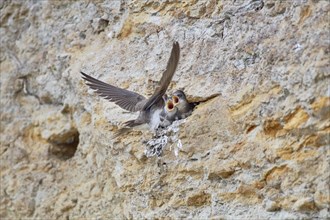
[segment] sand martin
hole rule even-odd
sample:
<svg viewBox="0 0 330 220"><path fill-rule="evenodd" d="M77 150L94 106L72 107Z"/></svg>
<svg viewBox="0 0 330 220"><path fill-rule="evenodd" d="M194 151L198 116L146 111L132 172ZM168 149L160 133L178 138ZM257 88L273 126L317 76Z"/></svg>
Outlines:
<svg viewBox="0 0 330 220"><path fill-rule="evenodd" d="M192 112L194 108L198 103L194 102L188 102L184 92L180 90L176 90L172 95L172 98L174 106L175 107L178 109L177 115L178 119L183 119L189 116Z"/></svg>
<svg viewBox="0 0 330 220"><path fill-rule="evenodd" d="M161 127L166 127L172 124L172 122L179 119L178 115L178 111L177 107L175 107L173 102L172 99L167 99L165 104L164 109L161 114L161 124L160 122Z"/></svg>
<svg viewBox="0 0 330 220"><path fill-rule="evenodd" d="M137 93L128 90L122 89L112 85L105 83L94 78L82 72L80 73L83 75L83 79L87 81L86 84L91 88L96 91L97 94L106 99L116 104L122 108L131 112L140 112L138 117L134 120L126 121L124 124L125 127L132 127L140 125L147 123L154 130L159 126L160 120L160 113L164 110L165 102L163 98L168 87L174 74L178 64L180 53L180 48L178 43L174 42L170 57L167 64L166 70L164 71L159 83L159 87L156 89L151 97L147 99L143 96Z"/></svg>

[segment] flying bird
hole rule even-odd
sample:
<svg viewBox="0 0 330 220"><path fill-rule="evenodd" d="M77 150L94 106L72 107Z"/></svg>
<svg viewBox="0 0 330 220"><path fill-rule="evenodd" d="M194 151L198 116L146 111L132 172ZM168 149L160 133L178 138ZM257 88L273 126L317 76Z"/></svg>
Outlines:
<svg viewBox="0 0 330 220"><path fill-rule="evenodd" d="M167 64L166 69L163 74L159 82L159 86L154 92L152 96L148 99L138 93L134 92L111 85L96 79L82 72L80 73L84 76L82 78L87 81L86 84L97 93L97 94L124 109L131 112L139 112L139 116L135 119L124 122L124 126L129 128L147 123L154 130L159 126L161 118L161 114L164 110L165 105L164 96L167 89L171 81L177 67L180 55L180 47L178 42L174 42L173 45L170 57Z"/></svg>

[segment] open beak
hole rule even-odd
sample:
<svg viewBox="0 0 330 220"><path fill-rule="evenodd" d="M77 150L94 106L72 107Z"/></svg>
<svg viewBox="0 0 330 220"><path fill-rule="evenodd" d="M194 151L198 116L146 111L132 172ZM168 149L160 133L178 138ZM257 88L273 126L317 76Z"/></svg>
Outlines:
<svg viewBox="0 0 330 220"><path fill-rule="evenodd" d="M174 106L175 104L176 106L179 102L179 98L177 96L173 95L172 98Z"/></svg>
<svg viewBox="0 0 330 220"><path fill-rule="evenodd" d="M166 104L166 107L168 111L173 111L175 106L174 105L173 101L172 100L168 100Z"/></svg>

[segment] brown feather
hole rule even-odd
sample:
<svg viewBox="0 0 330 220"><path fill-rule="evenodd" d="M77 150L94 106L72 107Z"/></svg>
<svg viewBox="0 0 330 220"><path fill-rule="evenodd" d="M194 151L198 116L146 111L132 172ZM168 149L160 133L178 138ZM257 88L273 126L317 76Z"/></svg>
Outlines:
<svg viewBox="0 0 330 220"><path fill-rule="evenodd" d="M119 88L103 82L92 77L82 72L80 73L83 75L83 79L87 81L87 85L94 90L102 97L110 101L114 102L119 106L124 109L129 111L134 112L141 110L141 108L137 108L137 104L142 101L146 98L137 93L127 90Z"/></svg>
<svg viewBox="0 0 330 220"><path fill-rule="evenodd" d="M144 110L150 109L150 107L161 100L167 89L171 81L177 67L179 61L180 53L180 48L178 42L174 42L170 57L168 61L166 69L162 76L160 80L159 86L155 91L152 96L151 96L143 107L143 111Z"/></svg>

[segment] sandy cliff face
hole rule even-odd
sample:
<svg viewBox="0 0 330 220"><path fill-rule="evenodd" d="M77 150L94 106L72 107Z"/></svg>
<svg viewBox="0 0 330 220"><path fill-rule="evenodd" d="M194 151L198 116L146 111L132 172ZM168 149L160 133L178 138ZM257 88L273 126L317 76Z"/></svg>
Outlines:
<svg viewBox="0 0 330 220"><path fill-rule="evenodd" d="M329 187L330 100L329 89L329 3L325 1L211 1L161 1L83 1L79 2L61 1L14 1L1 3L1 149L1 165L0 217L10 219L22 217L71 219L80 218L188 218L272 218L329 217L330 192ZM162 157L144 157L145 146L142 142L150 139L150 133L138 131L113 139L118 123L136 117L97 96L85 85L79 74L80 70L109 83L147 96L152 93L165 67L173 40L179 41L181 48L180 63L169 90L183 88L191 101L218 94L222 95L199 105L190 117L179 126L178 137L183 146L176 158L173 145L165 148Z"/></svg>

